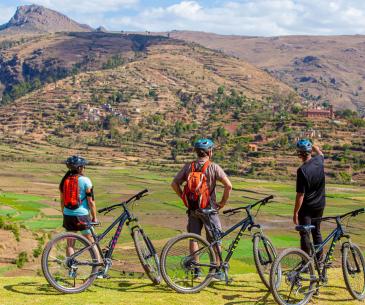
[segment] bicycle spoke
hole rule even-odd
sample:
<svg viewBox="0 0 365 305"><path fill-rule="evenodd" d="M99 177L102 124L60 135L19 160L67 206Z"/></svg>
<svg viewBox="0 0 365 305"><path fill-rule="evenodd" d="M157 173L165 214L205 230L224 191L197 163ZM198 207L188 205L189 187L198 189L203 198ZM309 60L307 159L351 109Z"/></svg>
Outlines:
<svg viewBox="0 0 365 305"><path fill-rule="evenodd" d="M82 238L71 234L64 234L50 242L49 248L46 252L45 257L42 257L42 266L47 280L57 289L63 292L70 292L74 290L84 290L89 284L87 283L92 276L96 267L94 262L98 260L93 257L94 253L92 248L88 246L88 242ZM87 247L88 251L84 251L84 247ZM78 253L77 260L75 254L73 253Z"/></svg>

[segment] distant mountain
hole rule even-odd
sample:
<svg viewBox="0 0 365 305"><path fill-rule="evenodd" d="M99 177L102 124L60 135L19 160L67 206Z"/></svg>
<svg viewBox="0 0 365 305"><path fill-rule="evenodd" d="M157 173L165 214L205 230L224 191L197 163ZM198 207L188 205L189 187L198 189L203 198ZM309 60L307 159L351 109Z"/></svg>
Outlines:
<svg viewBox="0 0 365 305"><path fill-rule="evenodd" d="M338 109L351 108L365 115L365 36L358 35L350 36L294 36L272 37L256 37L225 35L219 35L211 33L183 31L173 31L168 33L169 37L195 42L207 47L223 51L228 54L239 57L264 70L297 90L305 99L315 101L319 104L327 100Z"/></svg>
<svg viewBox="0 0 365 305"><path fill-rule="evenodd" d="M1 26L0 27L0 34L12 34L21 32L30 33L42 33L65 32L79 32L92 31L93 29L87 25L80 24L64 15L60 13L42 6L34 5L26 5L18 7L14 15L9 22Z"/></svg>

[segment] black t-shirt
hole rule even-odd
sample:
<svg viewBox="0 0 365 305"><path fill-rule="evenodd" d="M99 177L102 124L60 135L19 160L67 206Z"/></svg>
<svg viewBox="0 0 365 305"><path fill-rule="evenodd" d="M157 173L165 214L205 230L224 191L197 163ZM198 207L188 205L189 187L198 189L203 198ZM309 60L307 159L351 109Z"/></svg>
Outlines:
<svg viewBox="0 0 365 305"><path fill-rule="evenodd" d="M325 185L324 162L324 157L321 155L317 155L302 165L297 171L297 176L296 193L304 193L304 200L302 206L303 209L309 208L313 209L325 207Z"/></svg>

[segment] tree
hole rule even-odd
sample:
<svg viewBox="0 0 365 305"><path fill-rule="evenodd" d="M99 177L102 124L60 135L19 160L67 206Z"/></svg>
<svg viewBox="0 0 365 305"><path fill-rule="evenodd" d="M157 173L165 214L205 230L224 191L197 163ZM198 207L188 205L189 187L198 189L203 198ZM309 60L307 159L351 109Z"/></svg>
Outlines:
<svg viewBox="0 0 365 305"><path fill-rule="evenodd" d="M217 90L217 94L219 95L223 95L224 94L224 90L225 90L224 86L219 86Z"/></svg>
<svg viewBox="0 0 365 305"><path fill-rule="evenodd" d="M302 111L303 108L301 104L299 103L295 103L291 108L292 113L297 114Z"/></svg>
<svg viewBox="0 0 365 305"><path fill-rule="evenodd" d="M171 150L171 156L172 158L176 163L177 159L178 151L174 146Z"/></svg>

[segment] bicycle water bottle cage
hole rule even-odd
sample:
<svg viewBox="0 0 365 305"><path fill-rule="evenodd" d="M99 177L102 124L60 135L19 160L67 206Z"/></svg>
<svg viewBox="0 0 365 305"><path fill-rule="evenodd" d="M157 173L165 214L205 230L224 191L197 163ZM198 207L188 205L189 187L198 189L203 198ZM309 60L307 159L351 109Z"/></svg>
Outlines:
<svg viewBox="0 0 365 305"><path fill-rule="evenodd" d="M295 227L296 231L310 233L313 228L314 230L315 226L313 225L298 225Z"/></svg>

